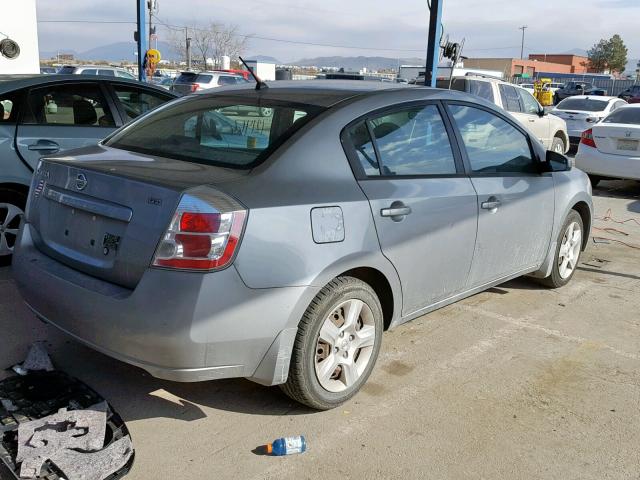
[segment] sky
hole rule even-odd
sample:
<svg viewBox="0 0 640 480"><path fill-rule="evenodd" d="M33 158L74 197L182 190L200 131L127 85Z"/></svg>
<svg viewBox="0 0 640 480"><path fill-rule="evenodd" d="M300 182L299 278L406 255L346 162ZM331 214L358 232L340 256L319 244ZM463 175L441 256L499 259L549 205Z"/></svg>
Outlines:
<svg viewBox="0 0 640 480"><path fill-rule="evenodd" d="M157 15L162 22L173 25L204 25L212 21L237 25L243 34L256 36L250 39L247 54L272 56L283 62L319 56L382 56L395 58L424 57L428 24L427 0L314 0L157 0L159 7ZM521 27L526 24L525 53L560 53L575 49L588 49L601 38L619 33L627 44L630 58L640 58L640 36L637 25L640 18L640 0L443 0L443 21L445 33L454 41L466 40L463 55L471 57L520 57ZM122 41L131 41L135 26L128 24L49 23L42 21L63 20L136 21L136 0L89 1L85 0L37 0L40 49L44 51L66 50L85 51L94 47ZM168 28L159 27L159 40L166 40L169 35ZM265 38L320 44L316 46L269 40Z"/></svg>

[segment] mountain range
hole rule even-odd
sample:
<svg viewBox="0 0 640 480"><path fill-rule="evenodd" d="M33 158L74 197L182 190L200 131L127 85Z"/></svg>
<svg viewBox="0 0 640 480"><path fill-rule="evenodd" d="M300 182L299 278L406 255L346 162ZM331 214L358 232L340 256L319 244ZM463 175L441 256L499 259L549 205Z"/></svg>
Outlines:
<svg viewBox="0 0 640 480"><path fill-rule="evenodd" d="M271 56L261 55L248 55L247 58L267 62L300 66L309 66L343 68L347 71L357 71L363 68L370 70L384 70L395 69L400 65L423 65L426 61L422 58L393 58L378 56L324 56L312 58L305 58L295 61L283 62ZM118 42L97 47L84 51L65 50L53 51L41 50L40 55L42 59L56 58L58 53L73 53L75 60L88 62L101 60L113 62L128 61L135 61L136 42ZM158 41L157 48L162 52L162 58L171 61L181 61L180 55L174 51L170 44L166 42ZM639 60L630 58L627 67L627 73L634 73ZM563 53L586 56L586 50L576 48ZM195 58L197 53L193 52Z"/></svg>

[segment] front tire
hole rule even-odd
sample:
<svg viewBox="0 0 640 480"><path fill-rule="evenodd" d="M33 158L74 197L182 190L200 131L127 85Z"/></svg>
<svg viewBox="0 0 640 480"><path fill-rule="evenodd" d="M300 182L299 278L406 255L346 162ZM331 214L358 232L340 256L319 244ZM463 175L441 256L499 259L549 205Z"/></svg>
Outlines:
<svg viewBox="0 0 640 480"><path fill-rule="evenodd" d="M564 155L566 150L566 146L562 138L556 137L554 137L551 147L551 150L557 153Z"/></svg>
<svg viewBox="0 0 640 480"><path fill-rule="evenodd" d="M380 301L371 286L356 278L344 276L334 279L317 294L301 320L293 349L288 379L281 388L289 397L309 407L320 410L327 410L341 405L356 394L368 378L376 362L380 348L383 329L383 315Z"/></svg>
<svg viewBox="0 0 640 480"><path fill-rule="evenodd" d="M24 213L27 197L25 193L13 189L5 188L0 188L0 266L5 266L10 264L14 248L16 242L21 219Z"/></svg>
<svg viewBox="0 0 640 480"><path fill-rule="evenodd" d="M573 277L577 268L580 259L584 237L584 228L582 219L578 212L572 210L567 217L559 235L551 273L547 278L542 279L542 283L549 288L559 288L567 284Z"/></svg>

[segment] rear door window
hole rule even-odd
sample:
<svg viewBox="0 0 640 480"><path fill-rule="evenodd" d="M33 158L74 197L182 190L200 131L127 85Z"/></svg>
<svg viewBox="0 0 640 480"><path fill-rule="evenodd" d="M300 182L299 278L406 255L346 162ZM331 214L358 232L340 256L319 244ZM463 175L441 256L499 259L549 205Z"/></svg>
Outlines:
<svg viewBox="0 0 640 480"><path fill-rule="evenodd" d="M21 92L11 92L4 94L0 94L0 124L16 123L20 104Z"/></svg>
<svg viewBox="0 0 640 480"><path fill-rule="evenodd" d="M350 129L348 135L349 141L366 176L380 176L380 171L378 161L370 134L366 122L361 122Z"/></svg>
<svg viewBox="0 0 640 480"><path fill-rule="evenodd" d="M129 86L113 85L114 91L129 121L147 112L172 99L173 97L169 95L164 95L160 93L136 87Z"/></svg>
<svg viewBox="0 0 640 480"><path fill-rule="evenodd" d="M379 156L380 171L383 176L447 175L457 174L454 156L447 131L437 105L425 105L396 111L369 120L369 129L374 136ZM369 154L370 151L361 151L359 156L362 164L363 156L365 161L365 173L368 169L366 163L371 164L370 159L365 157L364 153Z"/></svg>
<svg viewBox="0 0 640 480"><path fill-rule="evenodd" d="M80 74L85 75L97 75L97 69L84 69L80 71Z"/></svg>
<svg viewBox="0 0 640 480"><path fill-rule="evenodd" d="M522 113L523 111L518 93L516 90L516 88L510 85L500 84L499 89L503 106L504 109L510 112L517 113Z"/></svg>
<svg viewBox="0 0 640 480"><path fill-rule="evenodd" d="M109 76L113 77L115 76L115 72L113 70L109 69L99 69L98 71L98 75Z"/></svg>
<svg viewBox="0 0 640 480"><path fill-rule="evenodd" d="M89 126L111 127L115 126L114 120L105 98L98 85L86 83L56 85L33 89L29 92L27 102L28 107L24 117L24 123L29 124L64 125Z"/></svg>

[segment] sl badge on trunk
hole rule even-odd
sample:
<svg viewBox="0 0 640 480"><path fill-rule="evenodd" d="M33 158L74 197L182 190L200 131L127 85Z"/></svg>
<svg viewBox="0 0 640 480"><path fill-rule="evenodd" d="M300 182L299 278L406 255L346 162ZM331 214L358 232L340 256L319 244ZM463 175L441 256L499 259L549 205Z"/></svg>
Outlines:
<svg viewBox="0 0 640 480"><path fill-rule="evenodd" d="M111 250L117 251L119 243L121 237L110 233L105 233L102 244L103 248L103 253L105 256L109 254Z"/></svg>

